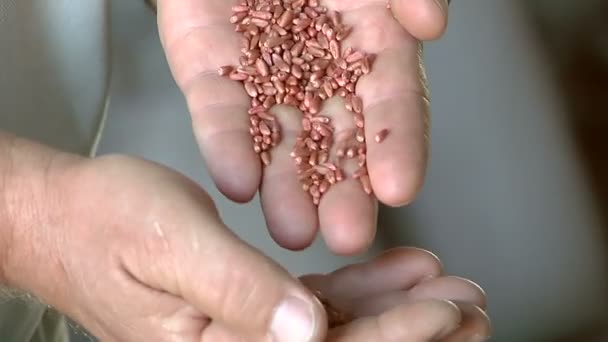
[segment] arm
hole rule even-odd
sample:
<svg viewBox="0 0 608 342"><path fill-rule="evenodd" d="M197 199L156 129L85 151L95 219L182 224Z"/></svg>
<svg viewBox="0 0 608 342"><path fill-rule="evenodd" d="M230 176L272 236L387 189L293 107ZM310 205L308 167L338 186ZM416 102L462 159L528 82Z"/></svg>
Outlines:
<svg viewBox="0 0 608 342"><path fill-rule="evenodd" d="M8 134L0 132L0 283L9 286L29 291L33 290L32 286L44 277L40 272L37 261L44 260L44 269L53 272L58 265L45 253L43 248L39 248L42 243L47 242L45 231L50 222L56 222L61 216L61 198L62 172L79 159L79 157L60 152L45 146Z"/></svg>

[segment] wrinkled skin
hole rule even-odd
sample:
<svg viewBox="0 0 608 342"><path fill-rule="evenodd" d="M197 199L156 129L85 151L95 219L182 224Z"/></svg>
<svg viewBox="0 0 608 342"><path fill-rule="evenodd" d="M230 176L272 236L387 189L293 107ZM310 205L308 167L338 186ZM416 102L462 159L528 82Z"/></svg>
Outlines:
<svg viewBox="0 0 608 342"><path fill-rule="evenodd" d="M326 275L307 275L298 280L287 273L282 267L236 237L222 222L209 196L193 182L179 174L156 164L126 157L112 156L91 160L76 159L59 154L50 165L45 188L53 197L40 199L51 211L36 216L33 230L21 230L15 234L14 246L29 246L14 253L8 264L9 284L30 292L74 318L102 341L214 341L270 341L270 324L275 307L289 294L308 302L318 322L313 341L366 341L432 341L449 335L448 341L468 341L472 335L488 336L490 330L488 319L480 308L485 307L485 295L479 287L467 280L444 275L439 260L428 252L413 248L402 248L389 251L369 262L350 266ZM324 310L311 293L322 292L336 308L358 318L349 324L326 331Z"/></svg>

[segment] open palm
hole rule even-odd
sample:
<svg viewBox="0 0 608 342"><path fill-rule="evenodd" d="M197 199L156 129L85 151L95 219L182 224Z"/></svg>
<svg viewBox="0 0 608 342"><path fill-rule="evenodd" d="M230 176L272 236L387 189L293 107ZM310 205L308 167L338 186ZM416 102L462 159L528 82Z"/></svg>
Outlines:
<svg viewBox="0 0 608 342"><path fill-rule="evenodd" d="M239 35L228 20L236 0L160 0L158 6L161 37L175 80L186 97L192 117L194 132L210 172L220 191L234 201L247 202L260 190L262 206L271 235L282 246L292 249L303 249L313 241L319 228L331 250L341 254L357 253L372 243L376 228L377 200L365 193L357 180L350 178L333 186L323 197L318 207L313 204L309 195L302 191L294 163L289 155L300 129L300 114L293 108L278 105L272 110L278 117L284 134L282 141L272 152L272 163L264 169L254 149L249 130L249 98L240 83L222 77L217 74L218 67L239 64ZM356 90L363 100L367 142L367 166L374 194L381 202L394 206L403 205L411 201L423 181L427 155L426 145L428 105L421 58L419 40L436 38L443 32L446 22L446 0L392 0L390 10L382 0L324 0L321 5L342 12L344 23L353 27L353 31L343 44L377 55L371 73L361 78ZM332 117L337 135L355 127L339 96L325 102L320 114ZM373 143L374 134L387 127L391 133L383 144ZM356 161L345 165L345 172L352 172L357 168Z"/></svg>

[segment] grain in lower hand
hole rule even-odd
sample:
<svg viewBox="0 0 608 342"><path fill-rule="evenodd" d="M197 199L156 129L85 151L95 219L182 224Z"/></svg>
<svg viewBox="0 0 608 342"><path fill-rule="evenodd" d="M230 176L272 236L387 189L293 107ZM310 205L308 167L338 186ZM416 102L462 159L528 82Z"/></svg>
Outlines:
<svg viewBox="0 0 608 342"><path fill-rule="evenodd" d="M302 111L302 129L298 136L291 155L296 165L303 190L310 194L315 205L319 205L322 196L335 184L344 180L343 162L347 159L356 159L359 168L352 177L358 179L365 192L371 196L372 189L367 170L365 124L362 98L355 93L357 83L361 77L370 73L373 56L353 47L343 48L342 43L352 30L342 22L340 13L328 9L320 5L319 0L242 0L232 7L232 15L229 20L242 35L240 65L220 67L218 74L242 83L251 100L250 115L250 130L253 140L253 147L266 167L271 163L270 150L281 142L281 126L269 110L276 104L290 105ZM329 117L320 115L322 102L335 96L342 96L346 109L351 112L356 127L346 142L342 142L334 156L330 152L334 143L334 128Z"/></svg>

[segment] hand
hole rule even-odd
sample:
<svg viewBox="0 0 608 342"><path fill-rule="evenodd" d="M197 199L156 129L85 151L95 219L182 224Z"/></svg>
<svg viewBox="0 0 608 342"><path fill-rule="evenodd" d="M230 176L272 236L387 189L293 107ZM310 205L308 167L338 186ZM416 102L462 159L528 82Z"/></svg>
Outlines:
<svg viewBox="0 0 608 342"><path fill-rule="evenodd" d="M240 202L250 201L260 186L262 206L271 235L283 247L294 249L305 248L313 241L319 228L332 252L343 254L358 253L371 244L376 230L377 202L365 194L358 182L351 179L334 186L324 196L318 208L314 206L309 196L303 192L297 178L295 166L289 154L294 144L300 121L281 106L275 107L274 112L279 111L284 135L283 142L274 149L270 166L263 171L258 156L254 153L249 130L248 114L249 100L241 84L216 75L220 66L238 64L239 50L238 35L228 20L234 1L216 0L159 0L158 4L159 26L162 40L173 75L186 97L191 114L195 134L209 170L220 191L233 200ZM354 0L347 1L327 0L321 3L333 10L343 11L343 21L355 29L344 44L378 55L370 74L360 80L357 91L364 100L368 141L381 129L390 128L391 134L382 145L372 143L368 145L368 167L373 189L378 199L389 205L398 206L410 203L423 182L427 156L428 103L421 57L419 40L439 38L445 29L447 18L447 2L443 0L391 0L391 10L386 9L386 1ZM325 104L322 113L332 115L337 132L354 127L337 98Z"/></svg>
<svg viewBox="0 0 608 342"><path fill-rule="evenodd" d="M58 154L48 165L43 190L27 191L23 208L17 222L28 222L16 228L9 245L9 259L0 259L9 286L30 292L73 318L103 341L182 341L187 342L214 341L231 341L233 336L245 336L254 341L268 340L273 331L278 341L319 341L326 331L326 319L322 306L304 286L275 263L241 241L223 225L210 197L194 183L176 173L155 164L123 157L105 157L90 161ZM297 332L306 335L311 339L298 338ZM29 182L16 187L30 189Z"/></svg>
<svg viewBox="0 0 608 342"><path fill-rule="evenodd" d="M343 268L327 275L310 275L300 278L311 290L320 292L330 301L332 306L355 319L351 323L329 330L328 342L364 342L369 341L386 342L393 341L408 342L439 341L454 342L485 341L490 335L490 322L484 311L486 301L484 292L475 284L465 279L442 275L441 264L432 254L422 250L411 248L401 248L388 251L372 261Z"/></svg>

